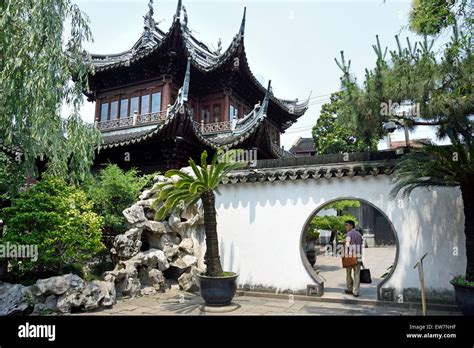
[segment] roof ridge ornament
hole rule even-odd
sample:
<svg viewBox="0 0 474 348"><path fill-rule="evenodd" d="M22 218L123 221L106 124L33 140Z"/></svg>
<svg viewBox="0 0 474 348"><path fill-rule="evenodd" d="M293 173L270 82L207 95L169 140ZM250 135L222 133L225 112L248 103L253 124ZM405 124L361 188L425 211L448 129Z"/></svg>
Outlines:
<svg viewBox="0 0 474 348"><path fill-rule="evenodd" d="M271 80L269 80L268 83L268 85L263 102L263 106L262 104L263 110L263 115L265 116L267 115L267 111L269 103L270 94L272 93L271 91L272 89L271 84Z"/></svg>
<svg viewBox="0 0 474 348"><path fill-rule="evenodd" d="M188 24L188 17L186 9L184 5L182 6L183 16L183 24L186 28Z"/></svg>
<svg viewBox="0 0 474 348"><path fill-rule="evenodd" d="M183 84L183 88L182 99L183 103L188 101L188 97L190 84L190 73L191 61L191 57L188 57L184 81Z"/></svg>
<svg viewBox="0 0 474 348"><path fill-rule="evenodd" d="M239 32L239 38L243 38L244 36L245 29L246 17L246 7L244 7L244 11L243 15Z"/></svg>
<svg viewBox="0 0 474 348"><path fill-rule="evenodd" d="M221 38L219 38L217 44L217 49L215 51L216 54L219 55L221 54L222 50L222 42Z"/></svg>
<svg viewBox="0 0 474 348"><path fill-rule="evenodd" d="M155 29L155 22L153 16L154 12L153 7L153 0L149 0L148 6L149 8L148 13L143 17L144 19L144 30L142 44L145 44L151 41L153 37L151 31Z"/></svg>
<svg viewBox="0 0 474 348"><path fill-rule="evenodd" d="M174 16L174 21L180 20L181 14L182 4L182 0L178 0L177 8L176 12Z"/></svg>

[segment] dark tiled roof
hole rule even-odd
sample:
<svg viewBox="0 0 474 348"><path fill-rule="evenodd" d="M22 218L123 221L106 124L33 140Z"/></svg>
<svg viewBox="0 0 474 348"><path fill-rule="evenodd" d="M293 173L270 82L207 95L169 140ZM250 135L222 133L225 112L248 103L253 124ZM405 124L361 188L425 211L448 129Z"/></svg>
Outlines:
<svg viewBox="0 0 474 348"><path fill-rule="evenodd" d="M104 55L105 54L90 54L90 57L96 73L121 67L128 67L132 64L141 60L164 48L164 50L175 37L179 37L182 42L183 47L187 57L191 58L192 65L197 69L204 72L211 72L228 63L233 61L237 56L242 57L241 65L253 82L262 93L266 93L266 89L255 77L249 67L244 47L245 17L245 9L239 31L234 37L228 48L222 52L220 48L217 50L212 50L193 35L187 24L187 19L183 20L180 18L183 11L180 3L168 33L163 32L154 21L152 7L144 18L145 24L143 33L132 48L121 53ZM308 108L309 98L303 101L278 98L271 93L269 97L271 101L296 118L302 116ZM85 54L85 59L89 61L89 54ZM239 52L243 52L241 56Z"/></svg>
<svg viewBox="0 0 474 348"><path fill-rule="evenodd" d="M231 184L251 182L267 182L293 180L320 179L342 178L343 177L389 175L393 173L396 159L400 156L394 151L377 151L379 152L356 153L349 154L349 158L345 162L343 155L329 155L300 158L287 158L272 160L258 160L254 169L241 170L232 172L221 182L225 184Z"/></svg>
<svg viewBox="0 0 474 348"><path fill-rule="evenodd" d="M312 137L307 138L303 138L301 137L290 149L289 151L294 154L303 152L307 152L316 151L315 149L315 145L314 140Z"/></svg>
<svg viewBox="0 0 474 348"><path fill-rule="evenodd" d="M420 148L426 145L432 144L432 143L431 139L426 138L423 138L419 139L413 139L409 140L409 142L410 146L416 148ZM405 147L406 145L406 141L404 140L400 140L402 141L390 141L390 149L395 149L399 147Z"/></svg>
<svg viewBox="0 0 474 348"><path fill-rule="evenodd" d="M103 145L107 145L117 143L126 142L130 142L136 139L140 138L146 134L153 131L154 129L150 130L149 128L148 130L138 131L123 133L116 134L114 133L109 134L107 133L102 133Z"/></svg>
<svg viewBox="0 0 474 348"><path fill-rule="evenodd" d="M315 179L326 178L326 179L348 177L374 175L389 175L393 173L394 163L388 162L360 162L362 163L345 164L341 163L328 166L321 165L317 165L302 167L258 169L230 173L227 178L221 182L225 184L232 184L250 182L263 182L267 181L271 182L275 181Z"/></svg>

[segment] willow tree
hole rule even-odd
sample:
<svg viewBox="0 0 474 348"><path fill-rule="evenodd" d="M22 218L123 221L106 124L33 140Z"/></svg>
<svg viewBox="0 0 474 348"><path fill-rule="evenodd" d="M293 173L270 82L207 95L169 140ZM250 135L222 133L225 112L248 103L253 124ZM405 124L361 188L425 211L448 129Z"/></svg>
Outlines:
<svg viewBox="0 0 474 348"><path fill-rule="evenodd" d="M69 0L5 0L0 2L0 142L6 147L19 149L22 155L15 159L23 161L25 170L31 175L37 174L39 162L46 163L46 171L52 174L62 176L69 175L73 179L80 179L88 171L93 159L95 149L99 142L100 136L93 126L85 123L80 117L79 110L83 100L83 89L87 87L87 74L90 64L84 62L82 44L91 38L87 17ZM66 117L61 117L61 107L69 108L72 112Z"/></svg>
<svg viewBox="0 0 474 348"><path fill-rule="evenodd" d="M374 68L366 70L365 78L362 85L357 84L350 72L350 61L346 62L343 53L337 62L343 73L341 80L343 89L352 110L340 116L356 123L359 136L367 136L383 132L383 122L393 122L410 130L423 125L434 127L440 139L447 138L453 145L445 147L431 145L418 150L413 150L395 166L395 185L391 196L401 195L407 197L416 189L445 186L458 187L461 192L464 205L467 265L466 270L466 281L474 282L474 163L473 121L474 115L474 58L472 52L472 5L462 1L456 2L458 7L447 6L454 15L441 16L443 6L442 2L430 0L414 1L415 6L411 16L418 19L417 23L411 25L422 33L439 34L442 30L451 37L436 51L433 37L424 36L420 42L414 44L407 39L405 45L396 37L397 49L389 52L382 47L378 39L373 47L376 54L376 62ZM438 16L423 12L430 4L436 7ZM404 103L410 107L405 110L401 107Z"/></svg>

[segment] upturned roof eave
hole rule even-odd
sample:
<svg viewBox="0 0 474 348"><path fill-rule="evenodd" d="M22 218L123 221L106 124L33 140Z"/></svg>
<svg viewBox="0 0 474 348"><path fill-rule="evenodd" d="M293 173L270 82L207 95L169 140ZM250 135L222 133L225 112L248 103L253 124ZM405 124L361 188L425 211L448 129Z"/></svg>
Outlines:
<svg viewBox="0 0 474 348"><path fill-rule="evenodd" d="M226 50L221 54L213 53L207 46L192 35L186 25L182 23L178 15L182 8L178 3L178 11L169 30L165 34L156 24L152 33L156 37L155 42L152 46L140 45L144 39L145 31L140 37L131 49L117 54L93 54L86 52L92 59L95 74L137 64L142 60L159 51L162 46L166 47L169 41L175 37L181 39L182 47L186 54L186 58L190 57L193 67L205 74L213 72L231 62L240 54L243 64L244 70L254 85L265 95L267 89L256 79L249 66L245 52L244 37L246 14L246 9L244 9L244 13L239 30ZM289 120L293 123L307 111L309 99L302 103L278 98L271 94L270 101L283 111L289 115ZM102 60L113 57L116 61L106 64L102 62L94 62L94 58ZM196 50L207 58L198 58ZM208 60L210 64L202 64L203 59Z"/></svg>

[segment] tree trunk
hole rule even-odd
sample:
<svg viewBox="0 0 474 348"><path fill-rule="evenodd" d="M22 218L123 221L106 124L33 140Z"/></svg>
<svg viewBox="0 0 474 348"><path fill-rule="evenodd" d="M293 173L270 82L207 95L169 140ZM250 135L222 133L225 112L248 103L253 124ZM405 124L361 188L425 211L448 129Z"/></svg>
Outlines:
<svg viewBox="0 0 474 348"><path fill-rule="evenodd" d="M466 273L466 280L474 283L474 183L470 182L466 183L462 183L460 187L462 195L464 208L465 222L465 228L464 228L466 240L466 256L467 260Z"/></svg>
<svg viewBox="0 0 474 348"><path fill-rule="evenodd" d="M213 191L208 191L201 194L201 198L203 203L204 213L204 222L206 241L205 263L207 268L206 275L213 277L221 276L223 272L220 260L219 251L217 229L215 202L215 195Z"/></svg>

